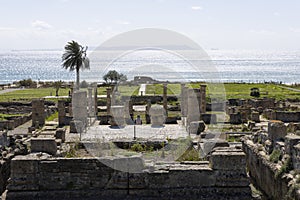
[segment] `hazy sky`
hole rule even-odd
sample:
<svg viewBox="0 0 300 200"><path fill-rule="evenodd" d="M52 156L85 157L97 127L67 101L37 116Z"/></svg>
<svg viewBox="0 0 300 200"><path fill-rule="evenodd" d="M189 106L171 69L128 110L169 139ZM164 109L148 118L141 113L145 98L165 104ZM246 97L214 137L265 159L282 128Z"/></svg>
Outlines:
<svg viewBox="0 0 300 200"><path fill-rule="evenodd" d="M98 46L105 40L114 35L139 28L164 28L181 33L189 37L205 49L215 48L224 49L265 49L288 50L300 50L300 0L205 0L201 1L197 0L0 0L0 49L4 50L11 49L38 49L63 48L67 41L76 40L85 45L92 46Z"/></svg>

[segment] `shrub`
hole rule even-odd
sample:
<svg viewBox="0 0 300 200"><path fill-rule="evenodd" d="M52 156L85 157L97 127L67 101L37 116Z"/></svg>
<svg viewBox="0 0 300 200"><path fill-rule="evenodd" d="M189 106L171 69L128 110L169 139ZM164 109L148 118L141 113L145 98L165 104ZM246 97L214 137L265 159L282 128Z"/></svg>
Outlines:
<svg viewBox="0 0 300 200"><path fill-rule="evenodd" d="M276 172L275 177L276 178L282 177L282 175L288 172L293 169L291 158L289 157L290 158L286 159L284 163L280 169Z"/></svg>
<svg viewBox="0 0 300 200"><path fill-rule="evenodd" d="M134 143L131 147L132 152L133 151L140 152L144 151L144 148L141 144L137 143L135 145Z"/></svg>
<svg viewBox="0 0 300 200"><path fill-rule="evenodd" d="M269 159L271 162L276 163L280 160L281 156L281 152L278 150L274 149L271 154Z"/></svg>

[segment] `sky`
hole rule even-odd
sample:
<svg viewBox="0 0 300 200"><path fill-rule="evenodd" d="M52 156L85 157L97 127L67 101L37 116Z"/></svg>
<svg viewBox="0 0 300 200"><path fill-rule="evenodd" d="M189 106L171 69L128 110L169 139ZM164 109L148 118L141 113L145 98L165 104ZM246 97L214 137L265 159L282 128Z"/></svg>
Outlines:
<svg viewBox="0 0 300 200"><path fill-rule="evenodd" d="M300 50L300 0L175 0L50 0L0 0L0 50L47 49L62 49L68 41L75 40L84 45L91 46L97 46L111 37L124 32L142 28L158 28L171 30L183 34L196 42L204 49L238 49L281 50Z"/></svg>

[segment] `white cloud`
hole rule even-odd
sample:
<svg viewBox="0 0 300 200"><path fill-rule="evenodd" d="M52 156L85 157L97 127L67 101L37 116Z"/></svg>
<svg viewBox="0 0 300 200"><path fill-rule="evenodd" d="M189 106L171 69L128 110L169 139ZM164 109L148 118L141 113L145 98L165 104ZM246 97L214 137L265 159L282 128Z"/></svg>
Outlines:
<svg viewBox="0 0 300 200"><path fill-rule="evenodd" d="M51 25L46 22L38 20L36 20L32 22L31 25L32 27L37 29L40 30L44 30L51 29L52 27Z"/></svg>
<svg viewBox="0 0 300 200"><path fill-rule="evenodd" d="M268 30L250 30L249 32L253 34L264 35L275 35L276 33L276 32Z"/></svg>
<svg viewBox="0 0 300 200"><path fill-rule="evenodd" d="M280 16L280 13L278 12L274 12L273 15L276 16Z"/></svg>
<svg viewBox="0 0 300 200"><path fill-rule="evenodd" d="M131 23L129 21L119 20L117 20L116 23L122 25L129 25Z"/></svg>
<svg viewBox="0 0 300 200"><path fill-rule="evenodd" d="M194 10L203 10L203 7L199 6L192 6L191 9Z"/></svg>
<svg viewBox="0 0 300 200"><path fill-rule="evenodd" d="M9 27L0 27L0 31L14 31L16 29Z"/></svg>
<svg viewBox="0 0 300 200"><path fill-rule="evenodd" d="M290 32L296 33L300 33L300 28L289 28Z"/></svg>

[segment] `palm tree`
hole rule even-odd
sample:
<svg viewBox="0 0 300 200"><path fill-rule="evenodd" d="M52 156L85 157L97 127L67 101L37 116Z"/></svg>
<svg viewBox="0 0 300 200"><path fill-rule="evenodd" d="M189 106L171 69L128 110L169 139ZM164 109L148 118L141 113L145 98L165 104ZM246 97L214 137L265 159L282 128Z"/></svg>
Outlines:
<svg viewBox="0 0 300 200"><path fill-rule="evenodd" d="M88 48L89 47L85 47L85 48L76 42L75 41L71 41L70 43L69 41L65 47L65 52L63 53L62 60L62 64L65 69L70 69L68 70L72 71L76 70L76 88L78 91L80 82L79 71L81 69L89 69L89 60L86 53Z"/></svg>

